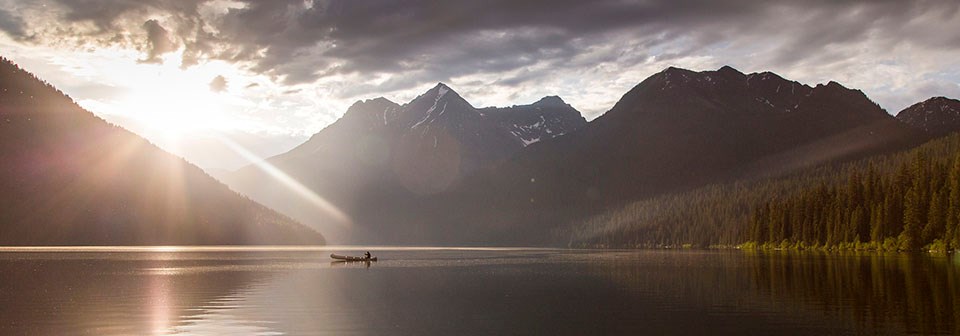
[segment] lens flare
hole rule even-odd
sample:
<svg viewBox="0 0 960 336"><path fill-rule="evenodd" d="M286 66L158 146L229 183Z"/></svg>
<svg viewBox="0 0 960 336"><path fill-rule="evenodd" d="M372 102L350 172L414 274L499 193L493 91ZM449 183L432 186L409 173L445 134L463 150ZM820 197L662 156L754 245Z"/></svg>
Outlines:
<svg viewBox="0 0 960 336"><path fill-rule="evenodd" d="M252 165L263 171L269 176L291 191L328 215L329 215L333 223L340 227L347 227L351 226L352 222L348 215L342 211L336 206L319 195L264 159L259 157L228 138L223 136L215 136L215 138L236 153L252 163Z"/></svg>

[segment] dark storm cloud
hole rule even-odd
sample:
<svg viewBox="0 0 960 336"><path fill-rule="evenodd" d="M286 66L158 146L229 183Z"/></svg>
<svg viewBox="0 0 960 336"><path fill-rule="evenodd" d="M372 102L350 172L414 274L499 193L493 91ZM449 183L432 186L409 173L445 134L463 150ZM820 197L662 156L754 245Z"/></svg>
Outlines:
<svg viewBox="0 0 960 336"><path fill-rule="evenodd" d="M787 30L791 34L790 43L783 44L777 53L779 63L792 63L801 61L825 47L838 46L865 40L872 37L877 44L877 49L889 49L902 42L906 42L923 47L956 49L960 47L955 41L960 35L960 27L945 24L956 17L960 2L952 1L880 1L872 3L829 2L801 11L794 11L790 14L799 16L804 25ZM764 25L773 32L785 32L784 28L777 28L775 20ZM840 54L830 59L840 59L847 55Z"/></svg>
<svg viewBox="0 0 960 336"><path fill-rule="evenodd" d="M604 43L602 34L633 27L640 36L655 32L652 28L665 23L664 17L673 13L673 23L705 21L706 14L734 14L740 9L721 6L702 6L691 12L660 4L646 5L622 1L486 1L482 2L472 1L348 1L314 2L311 8L297 9L297 3L272 2L252 3L247 8L234 10L224 19L224 38L243 48L237 55L241 58L252 54L252 50L267 50L258 61L256 69L262 71L279 70L293 76L290 81L310 81L318 76L347 73L424 71L439 79L471 73L490 73L520 68L539 62L568 60L579 52L579 47L591 44L587 39L596 39L595 43ZM325 57L313 61L291 65L290 58L311 48L319 48L314 52Z"/></svg>
<svg viewBox="0 0 960 336"><path fill-rule="evenodd" d="M56 3L63 10L59 18L63 22L81 22L93 24L97 29L87 34L102 34L108 36L112 35L123 34L135 28L127 25L131 24L140 25L159 16L169 16L171 20L176 21L180 28L174 34L186 39L189 32L194 31L201 22L195 21L200 18L199 6L209 0L138 0L134 1L126 0L45 0L33 4L37 6L42 6L44 11L53 10L52 6L46 6L47 3Z"/></svg>
<svg viewBox="0 0 960 336"><path fill-rule="evenodd" d="M19 17L13 15L9 12L3 9L0 9L0 31L6 32L8 35L15 36L24 36L24 24L23 20Z"/></svg>
<svg viewBox="0 0 960 336"><path fill-rule="evenodd" d="M142 25L147 34L147 58L141 61L145 63L159 63L161 55L175 51L179 48L178 44L171 37L168 31L155 20L148 20Z"/></svg>
<svg viewBox="0 0 960 336"><path fill-rule="evenodd" d="M730 56L709 52L717 48L768 49L767 64L787 66L804 62L829 64L863 51L846 47L870 39L877 50L888 50L905 42L916 48L947 50L960 49L960 27L955 27L959 1L819 1L687 0L683 1L581 0L484 1L464 0L305 1L301 0L241 1L242 5L216 9L219 3L196 0L127 1L123 0L59 0L63 12L58 19L68 22L88 22L99 28L96 41L116 41L112 36L132 29L124 23L143 24L152 17L163 16L168 23L157 27L169 30L173 44L185 46L183 65L190 66L204 60L218 59L245 64L250 70L284 79L288 83L306 83L331 75L391 73L408 76L387 85L434 82L458 76L481 73L485 74L524 70L501 79L501 84L512 85L550 75L551 71L526 69L540 63L555 67L589 67L599 62L639 62L651 54L662 60L700 54L719 55L721 62L736 63L752 50ZM0 27L12 35L28 36L30 32L17 24L19 18L0 11ZM151 37L144 48L148 60L170 50ZM683 44L666 50L666 45Z"/></svg>

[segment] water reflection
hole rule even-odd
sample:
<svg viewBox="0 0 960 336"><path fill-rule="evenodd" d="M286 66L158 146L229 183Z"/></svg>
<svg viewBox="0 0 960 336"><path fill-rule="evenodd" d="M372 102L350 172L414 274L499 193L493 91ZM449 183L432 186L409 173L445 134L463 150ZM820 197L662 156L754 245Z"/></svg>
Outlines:
<svg viewBox="0 0 960 336"><path fill-rule="evenodd" d="M688 335L719 334L959 334L960 260L956 256L798 253L750 253L734 251L589 251L500 249L379 249L382 261L375 263L332 263L323 251L282 249L249 251L82 252L78 253L0 252L0 335L384 335L517 334L571 335L598 334L655 334Z"/></svg>
<svg viewBox="0 0 960 336"><path fill-rule="evenodd" d="M285 333L273 329L274 321L259 319L251 319L247 317L248 313L244 311L245 307L250 307L253 303L248 299L252 294L258 292L261 285L255 285L250 288L246 288L236 293L219 297L191 310L188 314L179 317L179 323L159 330L156 334L171 335L281 335Z"/></svg>
<svg viewBox="0 0 960 336"><path fill-rule="evenodd" d="M957 256L906 254L794 252L745 253L707 252L650 252L640 258L611 258L594 266L594 271L608 276L629 293L648 300L657 300L663 308L681 311L701 310L703 314L699 324L710 324L709 318L725 319L731 323L716 323L714 331L767 330L781 334L834 334L838 331L849 334L950 334L959 335L960 269L955 262ZM756 321L742 321L745 316Z"/></svg>
<svg viewBox="0 0 960 336"><path fill-rule="evenodd" d="M336 261L331 261L330 264L331 267L363 267L368 268L372 265L372 261L350 261L338 260Z"/></svg>
<svg viewBox="0 0 960 336"><path fill-rule="evenodd" d="M189 317L200 313L209 303L242 294L250 285L269 280L269 274L245 272L180 272L172 270L183 267L222 266L223 261L198 259L190 256L161 253L136 255L107 253L85 254L18 253L14 254L0 254L0 316L3 322L0 326L0 335L149 335L170 334L179 327L190 322ZM238 262L227 260L228 264Z"/></svg>
<svg viewBox="0 0 960 336"><path fill-rule="evenodd" d="M948 256L932 256L924 254L881 254L851 253L842 255L818 253L778 253L760 256L754 266L755 284L760 292L766 293L779 303L797 302L853 322L858 328L865 329L882 327L912 334L960 334L957 323L960 319L960 312L955 305L960 301L960 270Z"/></svg>

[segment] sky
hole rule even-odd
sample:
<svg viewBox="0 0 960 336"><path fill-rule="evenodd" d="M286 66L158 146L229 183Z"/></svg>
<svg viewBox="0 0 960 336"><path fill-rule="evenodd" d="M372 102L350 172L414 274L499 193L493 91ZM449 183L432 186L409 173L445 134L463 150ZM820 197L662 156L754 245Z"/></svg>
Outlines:
<svg viewBox="0 0 960 336"><path fill-rule="evenodd" d="M670 66L709 71L728 64L746 73L768 71L811 85L833 81L861 90L892 114L910 105L934 96L960 97L960 1L694 0L543 0L427 1L405 0L271 0L255 1L209 0L0 0L0 53L62 90L84 107L107 120L127 128L209 170L230 170L246 164L246 157L227 149L238 145L260 157L278 154L294 147L339 118L354 101L382 96L402 104L440 82L446 83L477 107L528 104L548 95L558 95L592 120L610 108L622 95L645 78Z"/></svg>

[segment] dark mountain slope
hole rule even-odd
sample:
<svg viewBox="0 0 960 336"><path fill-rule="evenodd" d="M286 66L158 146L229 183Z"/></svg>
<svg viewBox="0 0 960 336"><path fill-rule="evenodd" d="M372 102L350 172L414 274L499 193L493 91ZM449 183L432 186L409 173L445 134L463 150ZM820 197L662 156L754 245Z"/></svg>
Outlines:
<svg viewBox="0 0 960 336"><path fill-rule="evenodd" d="M913 105L901 111L897 115L897 119L911 126L921 130L933 137L940 137L955 132L960 131L960 101L944 97L934 97L924 101Z"/></svg>
<svg viewBox="0 0 960 336"><path fill-rule="evenodd" d="M834 82L812 88L769 73L745 75L728 67L719 70L699 73L671 68L649 78L629 92L607 113L565 141L576 144L567 148L560 143L524 157L534 171L545 171L540 168L558 166L550 161L565 162L567 179L578 181L595 181L591 187L597 189L597 197L615 199L653 193L685 185L697 185L717 178L758 172L748 169L759 160L851 132L868 138L863 145L813 162L835 159L911 139L913 135L859 91L847 89Z"/></svg>
<svg viewBox="0 0 960 336"><path fill-rule="evenodd" d="M67 96L3 59L0 63L0 201L0 245L162 245L223 244L322 244L324 238L318 233L237 194L182 159L165 152L136 135L110 124L79 107Z"/></svg>

